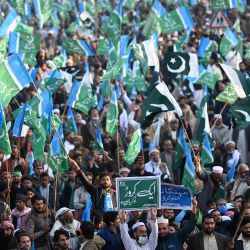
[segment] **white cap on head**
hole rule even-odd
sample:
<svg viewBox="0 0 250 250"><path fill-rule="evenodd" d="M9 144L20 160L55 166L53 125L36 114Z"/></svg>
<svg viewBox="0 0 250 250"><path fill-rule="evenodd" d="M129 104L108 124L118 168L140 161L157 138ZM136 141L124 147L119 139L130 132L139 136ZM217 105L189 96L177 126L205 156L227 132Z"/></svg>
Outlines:
<svg viewBox="0 0 250 250"><path fill-rule="evenodd" d="M213 174L214 173L217 173L222 174L223 172L223 168L220 166L214 166L212 169Z"/></svg>
<svg viewBox="0 0 250 250"><path fill-rule="evenodd" d="M139 222L135 223L132 227L133 232L136 228L137 228L141 226L145 226L146 225L142 222Z"/></svg>
<svg viewBox="0 0 250 250"><path fill-rule="evenodd" d="M229 144L233 144L235 147L235 142L231 140L230 140L226 142L225 145L226 146Z"/></svg>
<svg viewBox="0 0 250 250"><path fill-rule="evenodd" d="M222 115L220 114L216 114L215 113L214 118L218 119L222 119Z"/></svg>
<svg viewBox="0 0 250 250"><path fill-rule="evenodd" d="M130 173L130 169L125 167L123 167L119 170L119 174L123 173L121 172L126 172Z"/></svg>
<svg viewBox="0 0 250 250"><path fill-rule="evenodd" d="M163 223L164 224L169 224L169 220L162 217L158 218L157 219L157 223L159 224Z"/></svg>
<svg viewBox="0 0 250 250"><path fill-rule="evenodd" d="M56 213L55 218L56 220L61 216L65 214L70 211L71 211L69 208L63 207L59 209Z"/></svg>
<svg viewBox="0 0 250 250"><path fill-rule="evenodd" d="M154 152L160 153L158 152L160 151L156 148L154 148L149 151L149 156Z"/></svg>

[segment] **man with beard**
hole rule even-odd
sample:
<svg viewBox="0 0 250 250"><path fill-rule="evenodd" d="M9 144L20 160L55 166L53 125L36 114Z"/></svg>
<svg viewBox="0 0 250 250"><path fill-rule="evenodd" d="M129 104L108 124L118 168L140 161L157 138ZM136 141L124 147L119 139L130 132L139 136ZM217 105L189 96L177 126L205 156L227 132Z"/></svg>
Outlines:
<svg viewBox="0 0 250 250"><path fill-rule="evenodd" d="M169 220L165 218L159 218L157 219L158 225L158 244L156 250L164 250L169 249L182 250L184 242L187 238L188 234L189 234L194 230L196 218L195 217L198 210L197 200L193 200L193 209L189 219L183 227L179 230L178 230L174 233L170 233L170 229Z"/></svg>
<svg viewBox="0 0 250 250"><path fill-rule="evenodd" d="M43 197L36 195L34 195L31 200L33 208L30 213L28 218L26 222L26 230L25 230L32 239L34 242L36 249L37 250L48 250L50 249L49 240L49 236L48 234L51 228L52 222L51 216L48 213L48 209L46 205L46 201Z"/></svg>
<svg viewBox="0 0 250 250"><path fill-rule="evenodd" d="M114 209L116 206L116 198L115 191L110 187L112 186L110 174L106 172L101 173L99 176L100 183L98 187L89 182L88 178L86 176L75 161L69 158L69 162L72 167L76 172L77 173L80 180L83 184L83 185L89 194L90 193L93 204L93 209L98 210L106 211L110 211Z"/></svg>
<svg viewBox="0 0 250 250"><path fill-rule="evenodd" d="M250 249L250 216L245 216L247 217L244 217L241 224L241 229L240 227L241 232L240 236L238 238L235 243L235 249L237 250L241 250Z"/></svg>
<svg viewBox="0 0 250 250"><path fill-rule="evenodd" d="M154 174L155 175L160 176L163 174L167 175L166 179L167 178L170 179L170 173L166 164L167 163L161 162L159 151L158 149L151 149L149 153L150 160L149 162L145 164L145 170Z"/></svg>
<svg viewBox="0 0 250 250"><path fill-rule="evenodd" d="M50 237L55 237L55 232L62 229L66 231L68 233L69 237L69 247L73 249L77 249L78 244L77 231L80 231L80 222L76 220L74 220L73 214L69 208L63 207L64 208L60 208L56 213L55 217L56 221L50 233Z"/></svg>
<svg viewBox="0 0 250 250"><path fill-rule="evenodd" d="M198 199L199 205L202 211L206 211L207 209L207 202L210 198L221 199L219 198L224 198L225 194L224 186L225 180L225 178L223 174L223 168L220 166L214 166L212 169L212 173L208 173L207 171L201 169L201 167L199 161L196 164L196 173L198 178L203 181L203 188L200 193L199 192Z"/></svg>
<svg viewBox="0 0 250 250"><path fill-rule="evenodd" d="M68 232L62 229L55 231L53 241L54 239L54 249L57 250L71 250L71 248L69 248L69 236Z"/></svg>
<svg viewBox="0 0 250 250"><path fill-rule="evenodd" d="M16 194L19 193L20 193L21 187L21 183L22 173L19 171L15 171L13 172L12 173L12 179L10 195L10 207L12 210L15 206L15 202Z"/></svg>
<svg viewBox="0 0 250 250"><path fill-rule="evenodd" d="M201 232L193 234L190 238L188 246L188 249L193 250L199 250L204 249L204 250L208 249L215 250L226 249L227 243L227 239L224 235L214 232L215 226L215 221L213 217L209 214L203 216L202 223L203 229Z"/></svg>
<svg viewBox="0 0 250 250"><path fill-rule="evenodd" d="M214 218L215 222L215 232L220 233L229 237L230 237L230 233L229 228L231 224L231 222L232 221L228 220L223 221L222 216L219 210L217 209L215 209L210 212L210 213L213 218Z"/></svg>
<svg viewBox="0 0 250 250"><path fill-rule="evenodd" d="M150 172L148 172L145 170L144 159L142 155L138 155L135 161L134 165L134 169L130 172L129 177L133 177L146 176L154 176L154 174Z"/></svg>

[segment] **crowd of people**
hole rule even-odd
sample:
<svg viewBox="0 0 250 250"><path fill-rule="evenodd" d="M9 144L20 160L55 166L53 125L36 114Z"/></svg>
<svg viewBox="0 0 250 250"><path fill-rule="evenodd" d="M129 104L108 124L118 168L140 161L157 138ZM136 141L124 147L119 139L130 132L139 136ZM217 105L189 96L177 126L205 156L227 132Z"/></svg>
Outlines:
<svg viewBox="0 0 250 250"><path fill-rule="evenodd" d="M57 26L54 14L41 28L32 6L30 18L19 12L24 23L34 28L34 34L41 39L40 48L35 57L35 65L24 63L35 81L21 90L10 102L8 107L4 109L11 146L11 154L0 153L0 249L45 250L53 249L62 250L166 250L175 249L206 250L227 249L250 250L250 170L248 164L249 156L250 132L248 128L238 129L229 115L230 104L217 101L215 97L226 89L230 82L220 64L224 59L224 63L242 72L248 79L250 72L250 58L247 58L250 36L248 25L250 19L249 6L243 1L244 10L227 8L224 12L230 22L230 29L235 32L242 42L242 55L235 46L225 58L220 55L219 46L225 29L213 30L209 28L212 18L216 11L212 11L209 1L121 1L124 20L122 22L121 35L128 35L128 44L133 41L139 45L148 38L143 35L143 28L151 11L153 2L159 2L168 12L184 5L188 8L194 20L194 26L190 32L181 31L164 34L159 32L156 40L157 53L160 64L160 71L156 72L153 66L141 65L135 73L143 77L143 87L138 87L135 80L129 85L121 76L105 81L101 79L112 67L112 51L105 55L98 54L98 48L101 40L112 40L112 36L102 33L103 21L111 15L118 1L82 1L78 0L68 1L55 0L58 22ZM183 153L181 162L176 163L178 142L180 130L184 125L186 142L192 147L192 160L195 167L195 193L192 200L192 210L188 211L169 208L152 208L145 210L122 211L117 209L116 178L160 176L161 182L181 186L185 170L186 155ZM34 150L30 144L34 128L27 128L25 133L18 137L13 136L12 130L16 117L15 111L43 91L38 85L49 78L54 70L60 70L64 76L71 76L52 93L53 117L57 117L62 123L63 135L60 140L62 153L66 155L66 167L62 168L60 162L56 161L57 167L53 169L50 163L50 144L55 130L48 136L44 150L44 160L31 159ZM187 32L188 37L179 51L197 54L201 37L207 37L216 43L207 63L207 70L212 73L217 73L219 77L213 89L208 89L208 114L211 132L213 163L203 164L201 159L202 143L197 140L198 128L201 121L203 86L182 77L171 78L162 73L165 54L173 51ZM141 150L132 164L127 162L125 156L133 134L140 126L141 106L159 79L163 80L178 103L183 113L181 120L173 111L161 113L152 125L143 130ZM73 129L69 122L68 109L68 99L70 91L76 80L80 82L87 73L92 93L96 100L86 113L76 107L73 111L77 132ZM118 103L118 126L117 131L112 137L105 128L113 91L117 91ZM66 36L76 40L84 40L91 48L96 56L81 55L65 50L63 41ZM17 1L0 1L1 23L13 7L20 6ZM101 135L102 149L96 147L97 127ZM228 180L227 176L235 161L237 165L232 179ZM75 30L68 30L76 20L81 23ZM64 61L62 65L54 67L59 56ZM33 5L33 1L26 0L25 4ZM130 68L136 64L131 58Z"/></svg>

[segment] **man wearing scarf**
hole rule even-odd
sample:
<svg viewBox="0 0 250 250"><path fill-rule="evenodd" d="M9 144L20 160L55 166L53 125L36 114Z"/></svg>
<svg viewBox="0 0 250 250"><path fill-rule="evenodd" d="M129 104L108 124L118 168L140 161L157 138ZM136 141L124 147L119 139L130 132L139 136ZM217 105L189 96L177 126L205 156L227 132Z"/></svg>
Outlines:
<svg viewBox="0 0 250 250"><path fill-rule="evenodd" d="M12 211L12 217L13 223L16 229L20 229L25 230L25 224L31 210L32 209L28 207L27 208L25 204L26 200L26 196L22 194L17 194L15 204L16 202L16 206Z"/></svg>
<svg viewBox="0 0 250 250"><path fill-rule="evenodd" d="M69 161L70 164L78 174L79 178L83 184L83 185L89 194L90 193L93 204L93 209L98 210L106 211L110 211L114 209L116 206L116 201L115 192L116 191L111 188L111 184L112 184L110 175L106 172L104 172L99 175L100 185L96 186L89 182L86 176L75 161L71 159Z"/></svg>

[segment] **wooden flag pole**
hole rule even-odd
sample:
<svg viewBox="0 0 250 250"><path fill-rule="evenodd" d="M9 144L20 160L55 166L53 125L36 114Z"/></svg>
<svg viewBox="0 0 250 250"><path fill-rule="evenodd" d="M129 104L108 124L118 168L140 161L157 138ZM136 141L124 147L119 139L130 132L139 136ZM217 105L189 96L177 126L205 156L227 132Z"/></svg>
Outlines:
<svg viewBox="0 0 250 250"><path fill-rule="evenodd" d="M117 170L118 168L118 174L120 170L120 163L119 148L119 130L117 125L117 134L116 132L117 139L116 137L117 141L117 161L118 165Z"/></svg>
<svg viewBox="0 0 250 250"><path fill-rule="evenodd" d="M222 114L228 103L225 103L219 114L219 115L223 115ZM212 126L212 128L213 128L219 118L216 118Z"/></svg>

